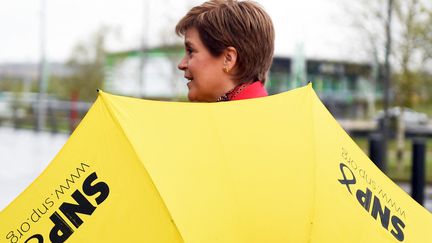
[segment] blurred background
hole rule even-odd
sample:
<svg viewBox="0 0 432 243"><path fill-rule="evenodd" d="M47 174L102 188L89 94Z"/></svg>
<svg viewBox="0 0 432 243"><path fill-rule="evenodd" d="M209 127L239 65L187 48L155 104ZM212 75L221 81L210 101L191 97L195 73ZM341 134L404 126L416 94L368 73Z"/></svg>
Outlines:
<svg viewBox="0 0 432 243"><path fill-rule="evenodd" d="M174 33L175 24L190 8L203 2L191 0L91 0L37 0L33 1L19 0L10 1L0 0L0 121L0 199L0 209L4 207L37 177L63 145L96 98L98 89L115 94L158 100L185 101L187 92L186 81L176 66L184 53L183 40ZM345 129L381 169L419 202L432 209L432 179L432 54L432 2L427 0L313 0L294 1L258 0L273 19L276 33L275 54L267 85L270 94L281 93L311 83L325 105Z"/></svg>

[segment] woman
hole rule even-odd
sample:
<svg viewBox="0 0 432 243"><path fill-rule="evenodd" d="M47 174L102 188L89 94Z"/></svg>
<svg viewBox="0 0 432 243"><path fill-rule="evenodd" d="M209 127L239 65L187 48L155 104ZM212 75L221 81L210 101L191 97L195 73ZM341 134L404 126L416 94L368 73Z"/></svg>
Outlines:
<svg viewBox="0 0 432 243"><path fill-rule="evenodd" d="M186 54L177 67L184 72L184 77L189 80L188 85L188 100L198 102L210 102L246 99L268 96L264 86L273 57L274 45L274 28L270 17L260 6L251 1L219 0L211 0L193 8L180 20L176 27L176 33L184 38Z"/></svg>

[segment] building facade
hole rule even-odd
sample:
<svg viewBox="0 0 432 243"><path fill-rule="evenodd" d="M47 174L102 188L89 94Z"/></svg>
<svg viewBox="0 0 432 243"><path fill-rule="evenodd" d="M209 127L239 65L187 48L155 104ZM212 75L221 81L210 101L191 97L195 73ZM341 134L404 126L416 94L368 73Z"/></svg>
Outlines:
<svg viewBox="0 0 432 243"><path fill-rule="evenodd" d="M327 107L336 117L363 118L373 115L376 101L382 99L382 86L374 80L379 80L376 70L372 65L363 63L353 63L342 61L301 59L275 56L273 62L266 87L270 94L275 94L303 86L310 82L321 99ZM166 47L150 49L143 52L135 50L108 54L106 61L105 83L104 87L106 91L118 94L152 99L171 100L186 100L187 91L186 82L183 77L183 73L177 69L177 65L184 53L183 46L170 46Z"/></svg>

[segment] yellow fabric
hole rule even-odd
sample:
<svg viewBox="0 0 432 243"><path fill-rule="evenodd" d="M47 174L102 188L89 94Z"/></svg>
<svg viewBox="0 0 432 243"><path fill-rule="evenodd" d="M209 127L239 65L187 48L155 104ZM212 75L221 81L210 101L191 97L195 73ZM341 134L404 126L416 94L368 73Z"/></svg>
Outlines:
<svg viewBox="0 0 432 243"><path fill-rule="evenodd" d="M17 198L0 213L0 242L77 242L245 242L431 242L432 217L430 213L418 204L376 168L344 131L325 108L310 86L264 98L222 103L203 104L149 101L111 95L102 92L80 125L45 171Z"/></svg>

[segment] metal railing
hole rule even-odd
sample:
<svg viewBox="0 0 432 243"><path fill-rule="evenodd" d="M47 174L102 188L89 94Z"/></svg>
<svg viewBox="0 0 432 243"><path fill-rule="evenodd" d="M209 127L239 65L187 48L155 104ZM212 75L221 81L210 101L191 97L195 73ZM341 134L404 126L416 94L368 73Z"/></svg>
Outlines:
<svg viewBox="0 0 432 243"><path fill-rule="evenodd" d="M424 205L425 195L425 187L426 183L425 179L426 167L426 138L422 137L413 137L412 140L412 153L411 160L412 164L411 169L411 194L412 198L418 202L419 204ZM385 148L383 146L383 138L381 133L374 133L369 136L369 154L370 158L377 166L381 170L385 173L387 169L385 164L383 162L383 152Z"/></svg>
<svg viewBox="0 0 432 243"><path fill-rule="evenodd" d="M45 126L40 130L45 131L49 131L53 133L65 132L70 133L74 130L90 107L92 103L77 101L66 101L60 100L50 97L41 102L44 102L45 112ZM38 103L35 94L26 94L28 95L17 97L19 96L4 95L0 101L0 125L13 127L17 129L32 129L36 130L37 126Z"/></svg>

